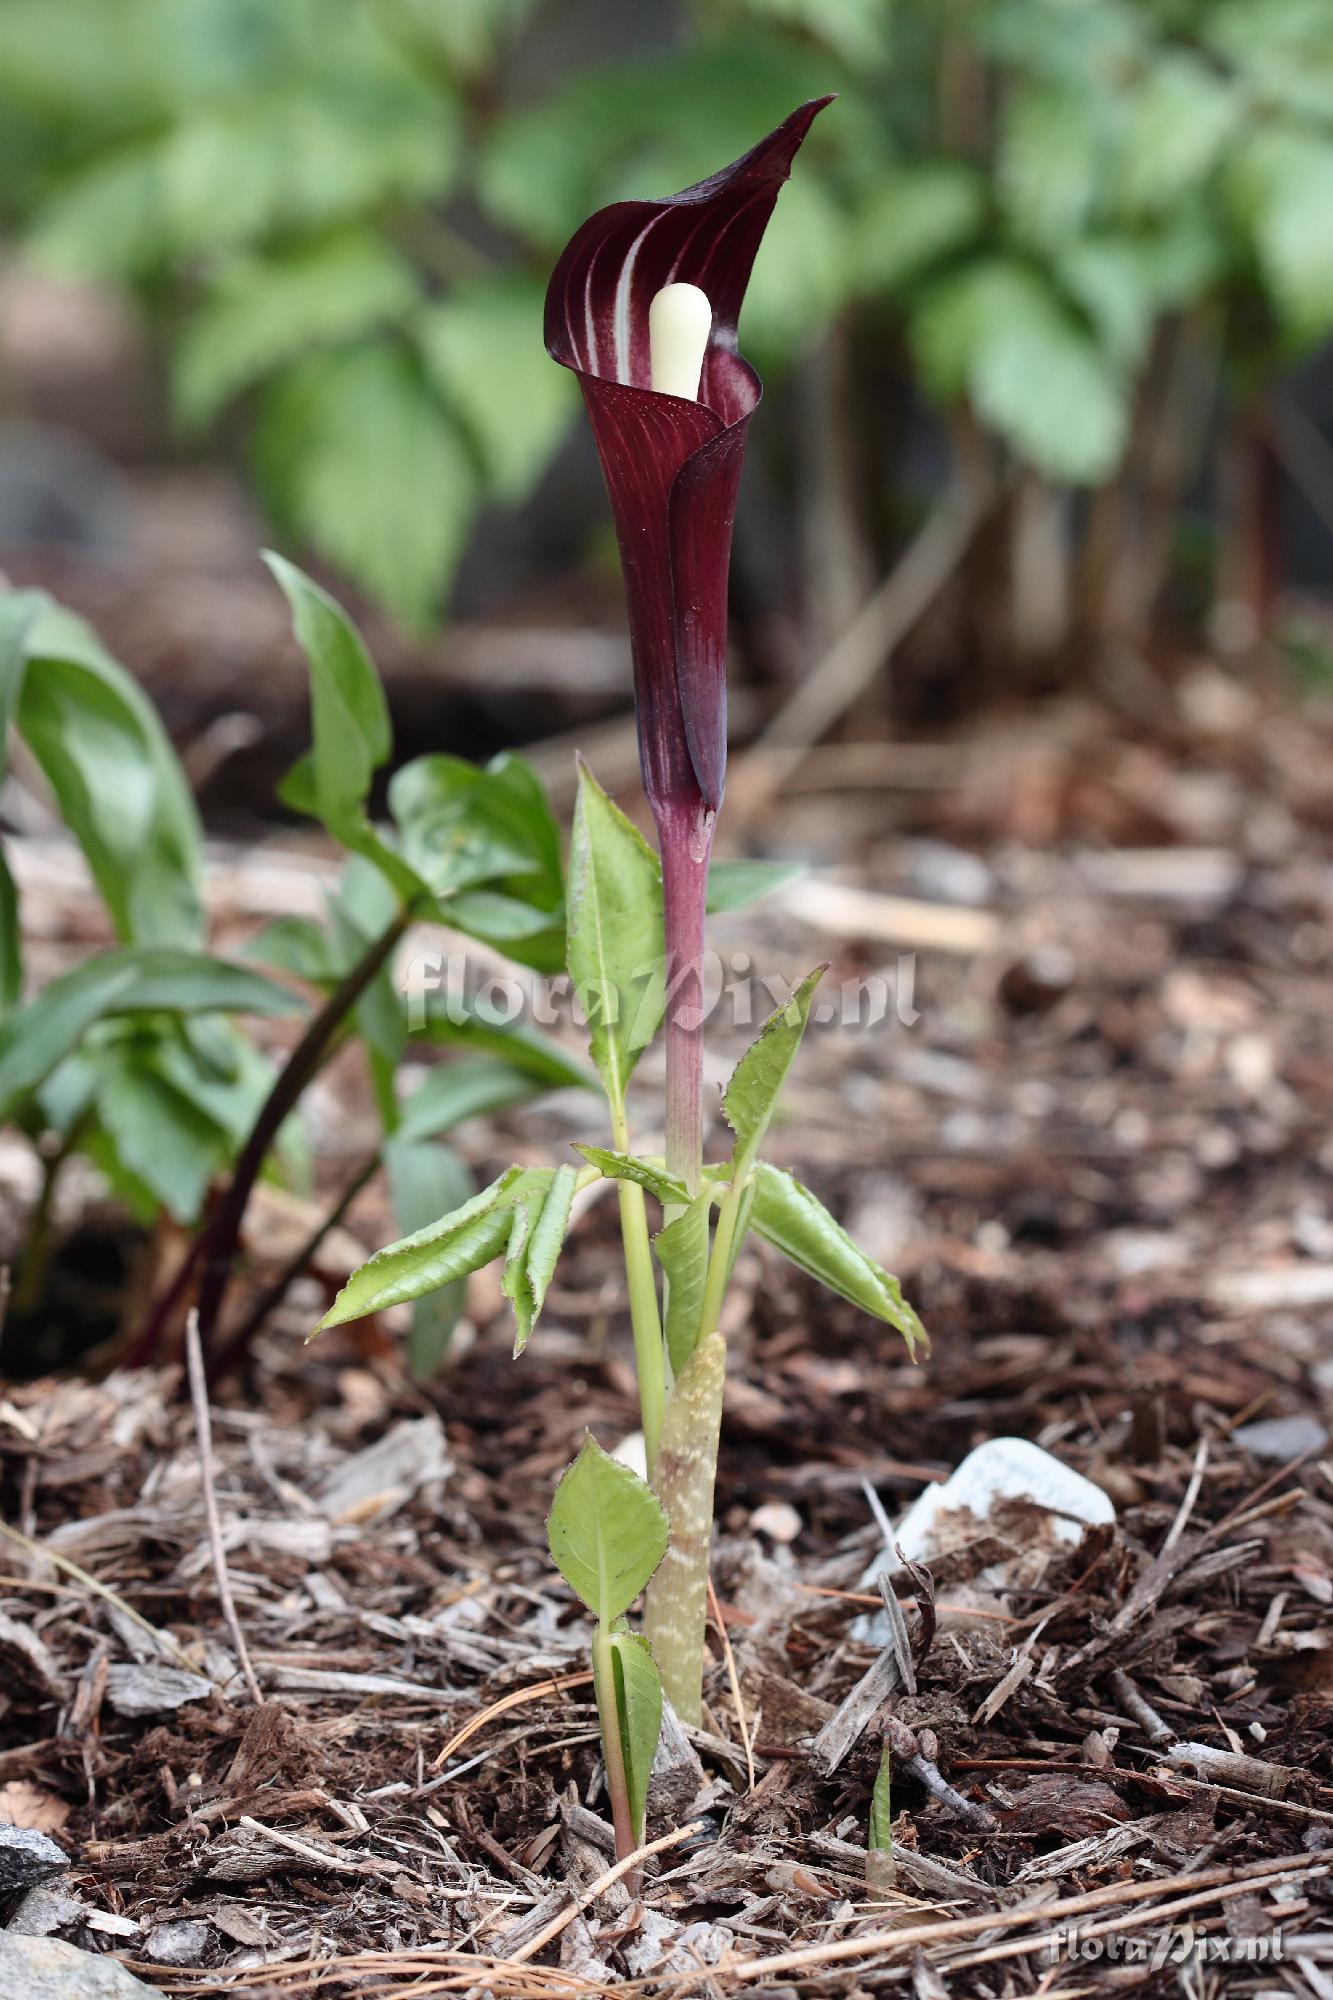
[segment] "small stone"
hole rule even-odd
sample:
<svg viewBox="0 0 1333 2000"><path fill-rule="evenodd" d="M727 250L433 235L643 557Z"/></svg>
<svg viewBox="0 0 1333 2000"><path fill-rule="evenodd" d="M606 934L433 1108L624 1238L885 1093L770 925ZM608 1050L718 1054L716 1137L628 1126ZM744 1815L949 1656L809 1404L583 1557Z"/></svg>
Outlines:
<svg viewBox="0 0 1333 2000"><path fill-rule="evenodd" d="M764 1534L780 1545L788 1545L795 1541L801 1532L803 1524L799 1511L788 1502L774 1502L763 1503L751 1513L749 1525L754 1532Z"/></svg>
<svg viewBox="0 0 1333 2000"><path fill-rule="evenodd" d="M145 1949L147 1957L156 1963L171 1966L193 1966L199 1964L208 1953L213 1934L208 1924L198 1920L179 1920L158 1925L147 1938Z"/></svg>
<svg viewBox="0 0 1333 2000"><path fill-rule="evenodd" d="M158 2000L149 1987L129 1973L113 1956L91 1954L55 1938L22 1936L0 1931L0 1992L27 2000Z"/></svg>
<svg viewBox="0 0 1333 2000"><path fill-rule="evenodd" d="M69 1857L49 1836L34 1829L0 1825L0 1901L8 1901L70 1867Z"/></svg>
<svg viewBox="0 0 1333 2000"><path fill-rule="evenodd" d="M81 1898L54 1884L41 1884L25 1893L8 1922L7 1929L16 1934L38 1937L73 1929L84 1920L88 1907Z"/></svg>
<svg viewBox="0 0 1333 2000"><path fill-rule="evenodd" d="M1267 1461L1284 1462L1323 1451L1328 1443L1328 1431L1311 1413L1301 1413L1287 1417L1261 1420L1241 1427L1233 1433L1233 1440L1254 1456Z"/></svg>

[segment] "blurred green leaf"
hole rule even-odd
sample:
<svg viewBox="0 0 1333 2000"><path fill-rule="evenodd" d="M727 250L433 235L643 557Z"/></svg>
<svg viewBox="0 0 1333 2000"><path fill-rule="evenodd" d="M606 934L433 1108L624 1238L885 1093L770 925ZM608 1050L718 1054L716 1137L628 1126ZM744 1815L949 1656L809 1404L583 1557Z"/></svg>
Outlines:
<svg viewBox="0 0 1333 2000"><path fill-rule="evenodd" d="M369 231L354 229L285 250L280 257L240 260L225 269L186 326L174 353L175 407L183 425L194 430L208 423L225 403L279 366L320 347L360 335L379 325L404 319L419 298L419 284L408 262Z"/></svg>
<svg viewBox="0 0 1333 2000"><path fill-rule="evenodd" d="M1333 330L1333 124L1325 136L1283 127L1261 130L1233 152L1228 168L1228 189L1238 217L1249 232L1288 332L1297 342L1312 342Z"/></svg>
<svg viewBox="0 0 1333 2000"><path fill-rule="evenodd" d="M571 373L549 359L542 340L544 286L520 276L470 282L420 313L415 327L430 379L473 442L490 492L503 501L512 502L525 496L545 468L580 406Z"/></svg>
<svg viewBox="0 0 1333 2000"><path fill-rule="evenodd" d="M1242 105L1235 88L1197 55L1182 50L1159 53L1128 102L1126 127L1119 153L1119 195L1131 211L1148 214L1168 212L1197 187L1214 166L1236 126Z"/></svg>
<svg viewBox="0 0 1333 2000"><path fill-rule="evenodd" d="M986 190L978 171L966 162L945 159L926 161L877 176L866 192L848 248L856 289L864 295L909 285L931 266L979 239L985 220Z"/></svg>
<svg viewBox="0 0 1333 2000"><path fill-rule="evenodd" d="M469 526L477 484L461 440L410 354L386 340L354 350L313 356L280 373L266 390L256 443L262 483L282 515L310 544L386 605L410 630L425 630L438 609Z"/></svg>
<svg viewBox="0 0 1333 2000"><path fill-rule="evenodd" d="M197 953L163 947L129 947L97 956L47 985L40 996L0 1021L0 1115L7 1115L17 1100L35 1087L76 1044L92 1023L106 1015L140 1012L215 1012L281 1015L300 1010L296 997L251 969Z"/></svg>
<svg viewBox="0 0 1333 2000"><path fill-rule="evenodd" d="M395 1226L407 1236L428 1226L441 1216L457 1210L472 1197L475 1187L468 1169L448 1147L411 1138L401 1131L384 1147ZM465 1279L461 1276L413 1302L408 1354L412 1373L417 1380L430 1380L441 1367L465 1300Z"/></svg>
<svg viewBox="0 0 1333 2000"><path fill-rule="evenodd" d="M189 1226L199 1218L211 1178L229 1158L228 1137L194 1099L158 1069L152 1061L129 1046L115 1051L112 1059L102 1066L96 1097L97 1117L123 1165L179 1224Z"/></svg>
<svg viewBox="0 0 1333 2000"><path fill-rule="evenodd" d="M1100 346L1033 271L1017 263L994 260L938 281L926 294L914 317L910 331L919 362L937 393L949 397L966 388L979 413L1031 464L1051 477L1075 483L1094 483L1112 472L1124 446L1128 421L1128 386Z"/></svg>
<svg viewBox="0 0 1333 2000"><path fill-rule="evenodd" d="M422 1031L429 1040L493 1056L510 1069L516 1069L547 1088L596 1088L595 1074L537 1027L521 1019L507 1019L496 1007L462 992L425 995L425 1019Z"/></svg>
<svg viewBox="0 0 1333 2000"><path fill-rule="evenodd" d="M743 909L777 892L807 873L805 865L755 859L739 859L732 861L715 861L710 868L707 895L707 914L718 915Z"/></svg>
<svg viewBox="0 0 1333 2000"><path fill-rule="evenodd" d="M473 1117L487 1117L538 1098L549 1085L524 1071L494 1059L477 1059L441 1064L431 1068L415 1086L402 1109L396 1136L403 1141L434 1138Z"/></svg>
<svg viewBox="0 0 1333 2000"><path fill-rule="evenodd" d="M1101 166L1102 142L1100 108L1096 97L1085 89L1077 92L1030 81L1022 83L1008 98L1003 111L999 159L999 190L1016 233L1035 243L1047 244L1070 239L1083 226L1093 202Z"/></svg>
<svg viewBox="0 0 1333 2000"><path fill-rule="evenodd" d="M50 605L27 625L24 647L26 664L14 711L17 727L55 794L62 818L78 841L120 938L129 941L187 943L201 935L201 838L196 810L181 768L155 712L138 687L79 618Z"/></svg>
<svg viewBox="0 0 1333 2000"><path fill-rule="evenodd" d="M580 768L569 869L568 969L587 1021L592 1056L613 1107L621 1105L638 1057L655 1032L663 1012L653 996L654 976L660 998L663 953L661 872L656 854L586 769Z"/></svg>

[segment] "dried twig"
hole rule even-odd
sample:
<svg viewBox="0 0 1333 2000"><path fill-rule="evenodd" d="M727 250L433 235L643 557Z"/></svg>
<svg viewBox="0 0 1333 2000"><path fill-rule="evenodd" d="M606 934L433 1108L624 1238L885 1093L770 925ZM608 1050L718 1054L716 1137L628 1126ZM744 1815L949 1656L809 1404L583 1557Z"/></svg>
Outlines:
<svg viewBox="0 0 1333 2000"><path fill-rule="evenodd" d="M553 1678L511 1691L475 1715L452 1736L433 1761L431 1768L438 1770L477 1732L497 1717L533 1700L573 1688L591 1685L595 1676L589 1671L581 1671Z"/></svg>
<svg viewBox="0 0 1333 2000"><path fill-rule="evenodd" d="M256 1706L264 1705L264 1697L253 1668L236 1609L227 1568L215 1490L211 1420L197 1312L192 1310L186 1321L186 1357L199 1451L202 1495L219 1601L247 1690Z"/></svg>
<svg viewBox="0 0 1333 2000"><path fill-rule="evenodd" d="M615 1863L575 1898L571 1905L516 1953L508 1964L522 1964L550 1942L614 1883L638 1867L648 1857L678 1845L702 1831L703 1822L693 1822L638 1848Z"/></svg>
<svg viewBox="0 0 1333 2000"><path fill-rule="evenodd" d="M744 1752L747 1775L747 1792L754 1791L755 1777L752 1737L742 1696L734 1653L711 1575L708 1579L708 1595L711 1612L717 1628L722 1647Z"/></svg>

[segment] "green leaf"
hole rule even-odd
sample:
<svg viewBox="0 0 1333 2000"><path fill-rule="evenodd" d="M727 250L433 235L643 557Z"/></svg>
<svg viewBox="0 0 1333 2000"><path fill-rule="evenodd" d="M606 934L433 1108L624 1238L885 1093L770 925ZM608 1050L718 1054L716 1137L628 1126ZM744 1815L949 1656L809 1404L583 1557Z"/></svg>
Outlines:
<svg viewBox="0 0 1333 2000"><path fill-rule="evenodd" d="M899 1282L861 1250L810 1191L787 1173L761 1162L756 1169L756 1192L751 1227L796 1266L845 1299L900 1331L914 1357L918 1346L928 1351L929 1340L915 1312L902 1298Z"/></svg>
<svg viewBox="0 0 1333 2000"><path fill-rule="evenodd" d="M762 860L741 859L713 863L710 869L707 890L707 910L710 915L724 914L745 908L779 891L808 873L804 865Z"/></svg>
<svg viewBox="0 0 1333 2000"><path fill-rule="evenodd" d="M1160 49L1130 99L1119 155L1118 193L1128 209L1139 214L1166 214L1202 183L1217 163L1244 110L1234 80L1222 76L1200 57L1181 49Z"/></svg>
<svg viewBox="0 0 1333 2000"><path fill-rule="evenodd" d="M385 1145L384 1154L396 1227L409 1234L430 1226L434 1218L459 1208L469 1200L475 1188L467 1168L448 1147L413 1141L400 1131ZM429 1380L439 1371L464 1304L465 1282L461 1276L412 1302L412 1326L408 1344L409 1365L415 1380Z"/></svg>
<svg viewBox="0 0 1333 2000"><path fill-rule="evenodd" d="M9 1115L15 1103L42 1081L95 1021L107 1015L146 1012L290 1014L301 1007L293 994L250 969L196 953L161 947L129 947L95 957L48 985L40 996L0 1021L0 1116Z"/></svg>
<svg viewBox="0 0 1333 2000"><path fill-rule="evenodd" d="M1333 326L1333 136L1265 126L1251 136L1230 164L1227 189L1235 210L1250 235L1279 312L1290 334L1301 343L1324 337Z"/></svg>
<svg viewBox="0 0 1333 2000"><path fill-rule="evenodd" d="M1102 113L1097 98L1082 87L1073 89L1028 79L1006 98L1001 121L998 185L1008 213L1018 233L1044 245L1072 238L1085 222L1096 192L1101 165Z"/></svg>
<svg viewBox="0 0 1333 2000"><path fill-rule="evenodd" d="M352 350L311 356L282 371L266 392L256 444L261 478L283 519L415 633L430 630L471 523L477 483L458 433L411 357L386 339Z"/></svg>
<svg viewBox="0 0 1333 2000"><path fill-rule="evenodd" d="M123 1165L179 1224L188 1227L198 1220L212 1175L226 1162L230 1151L227 1136L203 1109L130 1045L117 1050L99 1079L96 1097L97 1118Z"/></svg>
<svg viewBox="0 0 1333 2000"><path fill-rule="evenodd" d="M1124 447L1128 421L1128 384L1095 340L1036 273L1011 261L991 258L931 285L913 317L910 332L917 359L934 393L948 401L966 389L981 416L1028 462L1050 477L1074 483L1096 483L1114 470Z"/></svg>
<svg viewBox="0 0 1333 2000"><path fill-rule="evenodd" d="M345 825L363 813L375 772L390 756L393 742L384 690L360 634L337 602L286 558L267 550L263 558L287 599L292 612L294 633L310 668L313 749L312 773L320 820L337 836Z"/></svg>
<svg viewBox="0 0 1333 2000"><path fill-rule="evenodd" d="M673 1206L689 1200L688 1192L682 1182L651 1161L591 1145L576 1143L574 1148L606 1178L632 1182L646 1189L665 1205Z"/></svg>
<svg viewBox="0 0 1333 2000"><path fill-rule="evenodd" d="M868 1850L874 1853L891 1853L893 1847L891 1793L892 1763L890 1751L887 1742L883 1747L878 1771L873 1789L868 1832Z"/></svg>
<svg viewBox="0 0 1333 2000"><path fill-rule="evenodd" d="M542 1094L545 1085L521 1070L499 1062L484 1059L440 1064L427 1072L402 1108L396 1133L404 1139L420 1140L437 1136L472 1118L487 1117L527 1102Z"/></svg>
<svg viewBox="0 0 1333 2000"><path fill-rule="evenodd" d="M851 248L858 291L872 294L908 287L927 269L970 244L981 233L986 213L986 187L976 170L960 160L925 161L875 178L857 220Z"/></svg>
<svg viewBox="0 0 1333 2000"><path fill-rule="evenodd" d="M1087 238L1069 246L1059 258L1058 273L1061 283L1086 313L1104 349L1118 367L1136 368L1146 355L1158 302L1153 284L1151 263L1138 242L1125 238Z"/></svg>
<svg viewBox="0 0 1333 2000"><path fill-rule="evenodd" d="M666 1552L668 1537L666 1514L650 1489L632 1469L612 1458L589 1436L557 1487L547 1527L549 1549L559 1571L587 1609L599 1622L609 1622L621 1616L641 1593Z"/></svg>
<svg viewBox="0 0 1333 2000"><path fill-rule="evenodd" d="M477 1195L436 1221L377 1252L352 1275L314 1332L319 1332L401 1303L410 1303L488 1263L505 1249L514 1218L507 1196L521 1177L521 1169L511 1167Z"/></svg>
<svg viewBox="0 0 1333 2000"><path fill-rule="evenodd" d="M507 957L544 975L554 975L564 969L566 956L566 934L563 919L553 920L550 912L513 897L484 889L461 893L450 900L448 912L450 927L495 947Z"/></svg>
<svg viewBox="0 0 1333 2000"><path fill-rule="evenodd" d="M817 968L798 985L786 1005L777 1009L737 1064L723 1097L723 1111L736 1137L736 1160L747 1162L752 1159L766 1132L781 1091L804 1034L816 988L827 965Z"/></svg>
<svg viewBox="0 0 1333 2000"><path fill-rule="evenodd" d="M29 637L37 621L50 606L50 600L40 591L8 591L0 596L0 780L4 777L7 767L9 728L14 719L27 663Z"/></svg>
<svg viewBox="0 0 1333 2000"><path fill-rule="evenodd" d="M428 993L425 997L425 1018L421 1031L428 1040L493 1056L508 1068L519 1071L539 1085L549 1088L595 1088L595 1075L540 1030L520 1020L506 1021L479 997L474 999L465 993Z"/></svg>
<svg viewBox="0 0 1333 2000"><path fill-rule="evenodd" d="M664 1001L662 971L664 956L660 863L650 846L581 765L569 867L568 968L587 1021L592 1056L612 1105L623 1106L629 1079L640 1054L657 1030Z"/></svg>
<svg viewBox="0 0 1333 2000"><path fill-rule="evenodd" d="M798 356L808 351L840 307L849 289L854 266L849 253L849 234L844 212L825 184L807 174L793 177L783 189L782 199L761 242L745 296L744 331L747 352L757 353L760 358Z"/></svg>
<svg viewBox="0 0 1333 2000"><path fill-rule="evenodd" d="M308 243L288 246L278 258L240 260L227 267L186 327L174 355L173 386L177 417L190 430L205 426L229 400L277 367L318 347L347 339L408 315L421 296L412 267L382 239L358 227Z"/></svg>
<svg viewBox="0 0 1333 2000"><path fill-rule="evenodd" d="M710 1210L716 1195L711 1187L686 1204L654 1238L655 1253L667 1280L666 1301L663 1331L673 1372L678 1377L694 1350L699 1332L707 1271Z"/></svg>
<svg viewBox="0 0 1333 2000"><path fill-rule="evenodd" d="M17 890L2 847L0 847L0 1015L18 1003L22 989L22 965L19 904Z"/></svg>
<svg viewBox="0 0 1333 2000"><path fill-rule="evenodd" d="M421 313L416 328L429 376L474 443L490 493L510 504L527 496L573 421L579 398L569 371L551 362L540 337L544 289L530 278L506 276L473 282Z"/></svg>
<svg viewBox="0 0 1333 2000"><path fill-rule="evenodd" d="M180 765L153 708L131 676L109 655L83 621L51 605L29 623L24 642L27 666L15 703L15 723L51 787L65 823L78 842L119 936L127 942L190 944L202 935L201 836L196 810Z"/></svg>
<svg viewBox="0 0 1333 2000"><path fill-rule="evenodd" d="M516 1321L515 1358L523 1352L534 1328L563 1245L577 1180L577 1169L566 1164L542 1181L533 1180L525 1190L515 1192L514 1204L515 1217L505 1262L502 1286L511 1303Z"/></svg>
<svg viewBox="0 0 1333 2000"><path fill-rule="evenodd" d="M389 789L390 810L401 835L405 859L441 898L481 883L537 871L536 861L506 808L507 796L497 803L497 788L488 773L460 758L435 753L417 759L396 772Z"/></svg>
<svg viewBox="0 0 1333 2000"><path fill-rule="evenodd" d="M631 1819L636 1843L643 1842L648 1789L661 1731L663 1700L661 1681L648 1643L642 1636L622 1630L608 1636L613 1680L613 1699L626 1777ZM594 1667L599 1665L598 1653L594 1649Z"/></svg>

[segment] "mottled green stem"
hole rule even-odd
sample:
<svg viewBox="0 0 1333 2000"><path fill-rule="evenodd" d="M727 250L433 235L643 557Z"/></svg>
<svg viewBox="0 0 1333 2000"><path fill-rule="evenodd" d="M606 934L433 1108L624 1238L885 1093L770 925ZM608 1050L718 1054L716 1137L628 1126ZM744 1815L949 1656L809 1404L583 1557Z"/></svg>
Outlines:
<svg viewBox="0 0 1333 2000"><path fill-rule="evenodd" d="M647 1591L645 1628L666 1695L682 1722L699 1726L702 1712L702 1674L713 1503L727 1351L722 1336L715 1332L701 1341L676 1381L666 1407L654 1486L669 1518L671 1543Z"/></svg>

